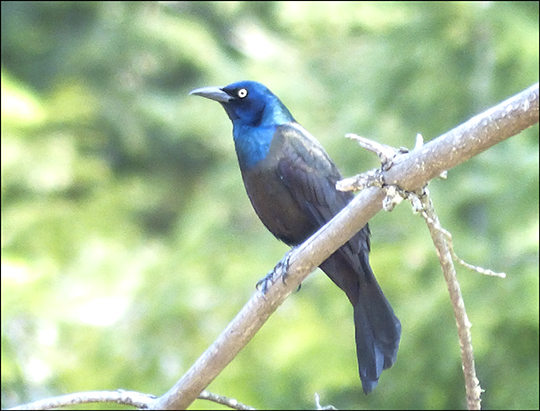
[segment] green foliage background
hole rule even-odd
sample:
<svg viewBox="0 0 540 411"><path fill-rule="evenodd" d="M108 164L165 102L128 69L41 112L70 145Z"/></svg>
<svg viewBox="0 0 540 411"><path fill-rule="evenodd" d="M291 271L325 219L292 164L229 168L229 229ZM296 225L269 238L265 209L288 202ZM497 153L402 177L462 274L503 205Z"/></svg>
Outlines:
<svg viewBox="0 0 540 411"><path fill-rule="evenodd" d="M347 176L378 166L376 159L342 137L351 131L393 146L413 146L416 132L429 140L538 81L538 2L417 3L203 2L156 3L118 2L2 2L2 407L75 391L127 389L162 395L202 353L255 291L253 286L288 250L267 232L253 212L243 188L233 148L230 123L218 104L187 95L192 88L249 79L265 83L284 101L299 122L315 135ZM372 267L404 327L397 364L383 374L378 387L369 397L362 393L357 372L351 307L343 294L319 270L308 278L301 290L290 298L208 389L259 408L314 408L314 393L339 408L465 408L465 395L455 323L437 258L422 220L404 203L391 213L379 213L372 221ZM483 407L490 409L539 408L538 175L538 130L538 125L450 171L448 179L429 184L443 225L453 233L457 252L467 261L509 274L504 281L457 268L472 329L478 375L483 389ZM198 400L192 408L211 408L215 406Z"/></svg>

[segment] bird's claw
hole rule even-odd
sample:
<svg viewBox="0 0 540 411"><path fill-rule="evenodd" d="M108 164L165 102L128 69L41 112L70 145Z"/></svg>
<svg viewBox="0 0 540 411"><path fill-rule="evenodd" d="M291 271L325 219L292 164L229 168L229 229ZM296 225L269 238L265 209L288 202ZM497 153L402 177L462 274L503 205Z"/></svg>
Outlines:
<svg viewBox="0 0 540 411"><path fill-rule="evenodd" d="M267 275L256 284L256 289L261 292L263 296L266 294L270 286L274 283L277 278L281 276L283 283L286 284L287 272L289 268L290 264L290 259L294 248L287 252L283 258L279 261L273 269L269 271Z"/></svg>

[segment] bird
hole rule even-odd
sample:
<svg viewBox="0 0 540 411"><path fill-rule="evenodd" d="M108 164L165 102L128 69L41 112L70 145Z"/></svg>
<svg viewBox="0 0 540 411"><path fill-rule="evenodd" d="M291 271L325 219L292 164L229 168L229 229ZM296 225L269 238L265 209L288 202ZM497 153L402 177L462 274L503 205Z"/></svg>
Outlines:
<svg viewBox="0 0 540 411"><path fill-rule="evenodd" d="M336 182L342 179L342 175L321 144L297 122L288 109L277 96L261 83L253 81L239 81L223 87L203 87L192 90L190 94L216 101L221 104L232 123L235 148L246 192L256 213L264 225L275 237L291 247L301 244L345 207L355 196L351 193L336 190ZM363 390L368 395L377 385L382 371L389 368L395 363L401 335L401 324L377 282L369 263L370 241L370 230L367 223L361 230L323 262L319 267L345 293L353 307L358 368Z"/></svg>

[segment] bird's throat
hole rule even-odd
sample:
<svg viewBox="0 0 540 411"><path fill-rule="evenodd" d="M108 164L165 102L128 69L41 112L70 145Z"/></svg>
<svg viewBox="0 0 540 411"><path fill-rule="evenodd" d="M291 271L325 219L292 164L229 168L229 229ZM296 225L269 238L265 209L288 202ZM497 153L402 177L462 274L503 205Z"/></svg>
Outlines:
<svg viewBox="0 0 540 411"><path fill-rule="evenodd" d="M241 126L239 127L234 127L233 131L235 146L241 170L247 171L257 166L259 162L266 158L269 152L272 139L275 132L275 127L256 127Z"/></svg>

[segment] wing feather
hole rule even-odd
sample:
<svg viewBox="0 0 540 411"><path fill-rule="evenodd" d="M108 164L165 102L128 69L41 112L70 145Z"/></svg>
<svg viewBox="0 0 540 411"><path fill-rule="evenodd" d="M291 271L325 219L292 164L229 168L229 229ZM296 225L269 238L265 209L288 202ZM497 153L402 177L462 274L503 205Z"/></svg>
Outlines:
<svg viewBox="0 0 540 411"><path fill-rule="evenodd" d="M317 229L329 221L351 201L353 197L352 193L338 191L334 185L343 177L324 149L317 140L298 124L293 123L281 126L277 129L285 139L282 147L284 154L281 158L278 165L278 172L280 177L289 191L291 196L310 218ZM367 225L358 233L340 250L353 265L360 265L358 254L362 251L367 255L369 251L369 229Z"/></svg>

